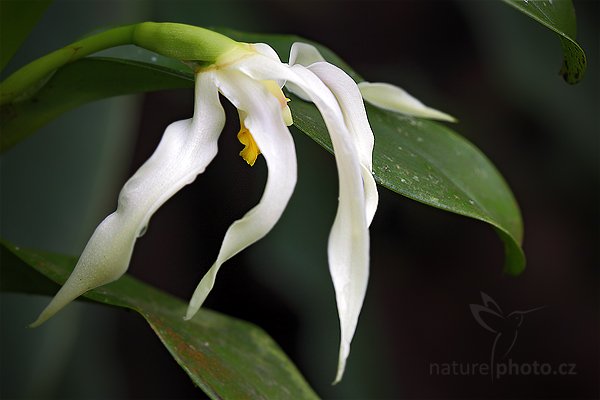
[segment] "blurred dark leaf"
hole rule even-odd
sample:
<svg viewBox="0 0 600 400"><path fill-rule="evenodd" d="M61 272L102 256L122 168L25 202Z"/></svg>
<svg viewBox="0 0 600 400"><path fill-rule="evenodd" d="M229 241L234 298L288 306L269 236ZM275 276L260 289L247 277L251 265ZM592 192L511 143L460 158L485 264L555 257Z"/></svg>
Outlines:
<svg viewBox="0 0 600 400"><path fill-rule="evenodd" d="M60 115L79 106L92 101L114 96L175 88L193 87L193 76L183 74L175 70L151 64L121 59L85 58L60 68L40 90L26 100L0 107L0 124L2 132L0 142L0 147L3 151L15 145ZM84 131L86 127L79 127Z"/></svg>
<svg viewBox="0 0 600 400"><path fill-rule="evenodd" d="M2 0L0 3L0 70L1 72L19 48L43 14L53 0Z"/></svg>
<svg viewBox="0 0 600 400"><path fill-rule="evenodd" d="M191 321L183 321L187 306L184 302L135 279L126 275L115 282L88 292L85 297L101 303L131 309L143 316L175 359L191 378L206 394L215 399L277 399L281 398L310 399L318 398L297 369L272 339L261 329L249 323L202 308ZM53 293L57 283L62 284L70 274L76 262L76 258L33 250L22 249L3 241L0 246L2 290L44 294ZM140 360L141 369L145 360Z"/></svg>
<svg viewBox="0 0 600 400"><path fill-rule="evenodd" d="M560 73L566 81L571 84L575 84L583 78L587 64L585 53L576 40L577 32L575 10L571 0L502 0L505 2L558 34L560 40L564 58Z"/></svg>

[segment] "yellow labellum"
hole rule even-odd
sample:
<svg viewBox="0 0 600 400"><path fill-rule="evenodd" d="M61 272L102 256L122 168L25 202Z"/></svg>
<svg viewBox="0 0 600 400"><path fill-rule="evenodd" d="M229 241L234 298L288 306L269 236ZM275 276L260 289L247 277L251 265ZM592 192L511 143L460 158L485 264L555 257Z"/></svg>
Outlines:
<svg viewBox="0 0 600 400"><path fill-rule="evenodd" d="M253 166L257 158L261 153L259 148L253 138L251 133L244 124L243 120L244 116L240 113L240 130L238 133L237 137L240 142L245 145L244 149L238 154L251 166ZM282 115L285 123L288 127L293 124L291 112L287 104L290 100L286 98L278 84L272 80L266 80L262 82L270 93L278 100L282 109Z"/></svg>
<svg viewBox="0 0 600 400"><path fill-rule="evenodd" d="M261 153L249 130L244 125L242 120L240 130L237 136L238 140L245 146L243 150L239 153L246 162L251 166L253 166L259 154Z"/></svg>

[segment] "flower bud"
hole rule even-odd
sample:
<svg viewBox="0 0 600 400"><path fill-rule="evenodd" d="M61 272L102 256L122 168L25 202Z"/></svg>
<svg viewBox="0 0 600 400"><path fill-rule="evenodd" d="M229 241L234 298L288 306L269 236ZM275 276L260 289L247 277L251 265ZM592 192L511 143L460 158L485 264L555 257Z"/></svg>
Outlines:
<svg viewBox="0 0 600 400"><path fill-rule="evenodd" d="M132 40L134 44L162 55L184 61L197 61L205 63L213 63L222 55L238 46L238 42L218 33L199 27L175 23L167 23L145 22L137 25L134 30Z"/></svg>

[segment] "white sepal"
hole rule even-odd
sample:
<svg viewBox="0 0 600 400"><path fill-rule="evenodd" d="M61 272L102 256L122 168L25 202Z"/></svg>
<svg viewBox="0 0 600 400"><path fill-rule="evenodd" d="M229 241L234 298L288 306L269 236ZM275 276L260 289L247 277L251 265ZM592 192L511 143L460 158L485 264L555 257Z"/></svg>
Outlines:
<svg viewBox="0 0 600 400"><path fill-rule="evenodd" d="M265 85L237 71L220 71L218 84L221 91L245 116L244 123L251 133L266 161L268 169L268 177L264 193L259 203L242 218L232 224L226 233L216 261L198 285L190 301L185 319L189 319L194 316L212 289L218 272L222 264L242 250L264 237L274 226L282 214L293 192L297 177L296 155L293 141L290 133L284 122L279 102L268 90Z"/></svg>
<svg viewBox="0 0 600 400"><path fill-rule="evenodd" d="M427 106L398 86L386 83L379 83L361 82L358 85L364 99L370 103L380 108L391 111L417 117L454 122L458 121L453 116Z"/></svg>
<svg viewBox="0 0 600 400"><path fill-rule="evenodd" d="M53 299L31 326L38 326L52 316L70 302L89 290L111 282L122 276L127 270L136 239L143 233L153 213L165 202L184 186L192 182L198 174L202 173L217 153L217 140L225 122L225 116L218 97L212 74L207 74L196 81L197 106L193 118L173 123L168 126L157 148L153 154L126 183L120 192L117 210L102 221L88 242L71 275Z"/></svg>

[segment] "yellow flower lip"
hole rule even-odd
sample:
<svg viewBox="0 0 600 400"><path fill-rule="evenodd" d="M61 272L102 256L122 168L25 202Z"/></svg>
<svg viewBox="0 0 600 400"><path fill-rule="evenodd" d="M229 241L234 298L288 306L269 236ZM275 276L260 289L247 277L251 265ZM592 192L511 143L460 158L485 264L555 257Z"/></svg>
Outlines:
<svg viewBox="0 0 600 400"><path fill-rule="evenodd" d="M238 140L245 146L243 150L238 154L251 166L253 166L256 160L261 153L259 148L247 127L244 124L243 120L240 118L240 130L237 135Z"/></svg>
<svg viewBox="0 0 600 400"><path fill-rule="evenodd" d="M253 166L258 156L261 152L250 131L245 125L242 113L240 113L240 130L237 135L238 140L245 145L244 149L238 154L251 166ZM292 115L289 107L287 104L291 99L286 98L282 90L274 80L266 80L262 82L266 88L278 101L282 110L282 116L285 124L289 126L293 124Z"/></svg>
<svg viewBox="0 0 600 400"><path fill-rule="evenodd" d="M236 46L219 56L215 62L209 65L198 65L194 72L198 74L213 70L225 69L241 62L248 57L256 56L261 54L252 44L246 43L238 42ZM237 135L238 140L245 146L239 154L250 166L253 166L261 152L250 131L245 125L243 113L240 113L240 129ZM261 82L270 94L278 100L282 111L282 115L285 125L289 126L293 124L291 112L287 104L291 100L286 97L281 88L275 80L263 80Z"/></svg>

